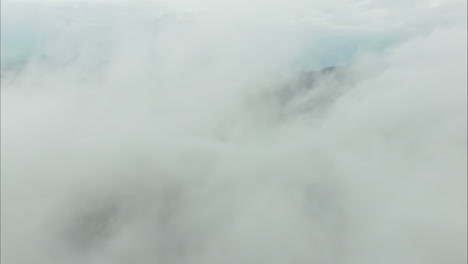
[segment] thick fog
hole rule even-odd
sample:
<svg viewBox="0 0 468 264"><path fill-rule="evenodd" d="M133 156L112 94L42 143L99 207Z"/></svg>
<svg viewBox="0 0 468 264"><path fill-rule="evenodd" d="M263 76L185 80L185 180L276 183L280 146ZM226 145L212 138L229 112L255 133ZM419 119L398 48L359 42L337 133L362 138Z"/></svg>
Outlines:
<svg viewBox="0 0 468 264"><path fill-rule="evenodd" d="M172 264L303 264L307 263L334 264L462 264L467 262L467 45L466 2L462 0L434 1L303 1L267 0L237 1L182 0L166 1L52 1L4 0L2 4L1 155L1 262L7 264ZM329 66L339 66L329 73L316 74L313 83L296 81L303 71L316 70Z"/></svg>

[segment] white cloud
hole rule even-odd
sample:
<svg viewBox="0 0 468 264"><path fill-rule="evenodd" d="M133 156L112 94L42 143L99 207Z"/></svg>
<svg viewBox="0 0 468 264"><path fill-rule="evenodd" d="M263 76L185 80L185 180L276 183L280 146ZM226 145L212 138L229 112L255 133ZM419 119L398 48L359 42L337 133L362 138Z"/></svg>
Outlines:
<svg viewBox="0 0 468 264"><path fill-rule="evenodd" d="M32 61L14 78L2 77L1 116L2 263L154 263L296 263L466 263L466 186L467 160L466 17L458 8L467 4L462 1L440 1L437 6L428 1L295 1L289 4L284 1L179 1L167 2L163 9L172 11L161 19L146 2L140 2L134 10L118 5L106 9L77 5L72 20L60 8L41 2L37 10L28 2L19 7L2 8L2 31L7 23L15 27L30 19L26 24L53 35L48 44L50 58ZM346 35L343 41L367 34L381 37L393 32L405 40L388 50L362 54L353 60L349 75L358 82L336 87L332 80L282 109L261 94L272 92L278 80L295 72L294 63L303 49L333 45L315 42L322 38L309 32L330 36ZM78 237L70 238L76 225L82 233L89 226L81 221L89 211L93 217L112 209L118 209L111 219L117 227L107 235L97 228L81 248ZM310 110L312 103L323 97L335 98L327 108ZM310 61L318 60L313 51Z"/></svg>

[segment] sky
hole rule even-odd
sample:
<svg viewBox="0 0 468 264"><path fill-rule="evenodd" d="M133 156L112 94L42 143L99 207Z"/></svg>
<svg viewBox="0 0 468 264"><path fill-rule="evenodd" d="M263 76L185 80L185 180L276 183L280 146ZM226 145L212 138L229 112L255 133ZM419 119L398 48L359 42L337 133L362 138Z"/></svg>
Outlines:
<svg viewBox="0 0 468 264"><path fill-rule="evenodd" d="M80 30L75 37L82 31L92 34L106 34L110 31L102 28L109 28L118 14L123 14L128 17L138 13L141 19L147 19L146 23L141 21L139 28L158 28L158 17L175 16L196 17L211 24L210 20L225 22L226 26L252 25L274 27L278 30L289 31L289 34L300 34L303 45L302 52L297 55L298 63L304 67L320 67L348 63L359 54L367 52L381 51L412 36L423 35L439 27L457 25L466 27L465 14L466 1L453 0L437 1L359 1L355 0L337 1L285 1L281 0L269 1L258 0L254 1L185 1L181 0L169 1L139 1L135 2L96 0L48 0L44 1L22 0L5 0L2 4L2 65L18 61L45 53L58 42L66 27L68 35L72 28ZM74 45L72 42L63 45Z"/></svg>

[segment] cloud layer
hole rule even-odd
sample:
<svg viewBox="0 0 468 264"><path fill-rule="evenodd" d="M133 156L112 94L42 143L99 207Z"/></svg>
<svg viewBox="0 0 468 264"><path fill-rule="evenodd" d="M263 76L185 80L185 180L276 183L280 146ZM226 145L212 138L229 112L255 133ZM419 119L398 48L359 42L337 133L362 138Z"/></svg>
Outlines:
<svg viewBox="0 0 468 264"><path fill-rule="evenodd" d="M43 41L19 72L2 75L1 118L2 263L201 263L345 263L349 264L392 263L466 263L467 87L466 14L461 11L465 1L291 1L184 1L99 4L74 1L40 2L9 0L2 4L2 27L32 29ZM345 81L327 79L284 105L274 100L277 89L305 64L320 68L325 58L341 50L325 49L353 38L357 48L333 61L349 61ZM374 47L359 40L373 37L392 40Z"/></svg>

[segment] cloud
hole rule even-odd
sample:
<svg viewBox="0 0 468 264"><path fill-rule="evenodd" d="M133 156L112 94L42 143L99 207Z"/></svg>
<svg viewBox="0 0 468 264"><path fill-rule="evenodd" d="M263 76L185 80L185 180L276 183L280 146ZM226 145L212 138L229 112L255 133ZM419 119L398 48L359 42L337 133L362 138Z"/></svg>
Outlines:
<svg viewBox="0 0 468 264"><path fill-rule="evenodd" d="M99 4L10 2L2 4L2 28L33 28L42 38L40 49L16 75L2 76L1 117L2 263L80 263L280 263L466 263L467 88L466 17L458 8L467 4L462 1L389 1L293 2L287 5L285 1L174 1L154 5L150 2L104 5ZM299 61L307 50L307 63L318 68L325 59L347 47L337 42L355 41L355 47L334 61L348 61L345 80L323 80L313 89L282 105L275 101L277 89L297 71ZM378 38L391 44L369 45L373 36Z"/></svg>

